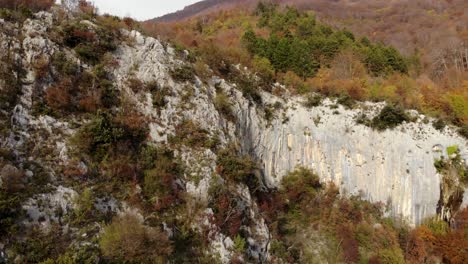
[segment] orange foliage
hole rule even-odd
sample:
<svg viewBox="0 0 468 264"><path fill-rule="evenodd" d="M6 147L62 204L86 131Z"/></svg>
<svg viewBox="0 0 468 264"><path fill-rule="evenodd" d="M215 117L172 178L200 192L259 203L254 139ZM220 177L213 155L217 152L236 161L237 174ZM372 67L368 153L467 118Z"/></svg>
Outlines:
<svg viewBox="0 0 468 264"><path fill-rule="evenodd" d="M423 263L430 259L441 259L443 263L450 263L454 264L463 263L468 259L468 234L466 230L468 227L468 206L464 210L460 211L456 217L455 217L450 230L445 234L433 234L431 230L425 226L421 226L412 231L406 246L406 258L409 263Z"/></svg>

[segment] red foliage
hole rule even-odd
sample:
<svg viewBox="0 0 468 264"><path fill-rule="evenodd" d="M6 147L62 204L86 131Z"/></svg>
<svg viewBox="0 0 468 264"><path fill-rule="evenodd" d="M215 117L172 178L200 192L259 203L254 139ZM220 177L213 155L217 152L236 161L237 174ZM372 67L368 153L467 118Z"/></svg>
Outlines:
<svg viewBox="0 0 468 264"><path fill-rule="evenodd" d="M358 223L363 220L361 219L363 218L362 213L360 209L355 207L352 203L346 200L342 200L339 204L339 208L341 213L344 217L343 219L346 219L353 222L354 223Z"/></svg>
<svg viewBox="0 0 468 264"><path fill-rule="evenodd" d="M226 224L228 227L228 232L231 237L235 237L237 235L242 224L242 218L243 216L241 212L237 211L236 210L229 218Z"/></svg>
<svg viewBox="0 0 468 264"><path fill-rule="evenodd" d="M66 110L70 107L71 99L69 88L71 86L71 82L69 80L65 80L54 86L50 87L46 90L46 96L45 96L48 106L55 110L60 111Z"/></svg>
<svg viewBox="0 0 468 264"><path fill-rule="evenodd" d="M381 264L380 260L378 256L371 256L373 257L369 258L368 264Z"/></svg>
<svg viewBox="0 0 468 264"><path fill-rule="evenodd" d="M0 0L0 8L14 9L15 10L22 7L28 8L35 12L46 10L50 9L51 7L55 2L54 0Z"/></svg>
<svg viewBox="0 0 468 264"><path fill-rule="evenodd" d="M354 236L354 232L352 230L352 226L348 225L341 225L337 227L337 237L341 239L342 243L341 245L343 250L343 257L345 262L348 263L355 263L359 261L359 246L358 242L355 238Z"/></svg>
<svg viewBox="0 0 468 264"><path fill-rule="evenodd" d="M87 31L76 29L74 29L72 33L72 37L83 40L89 42L91 42L95 40L96 36L94 32Z"/></svg>
<svg viewBox="0 0 468 264"><path fill-rule="evenodd" d="M80 0L79 3L79 7L80 11L87 14L92 15L96 14L97 11L95 7L92 3L85 0Z"/></svg>
<svg viewBox="0 0 468 264"><path fill-rule="evenodd" d="M433 234L431 230L424 226L419 227L411 233L406 249L406 258L409 263L422 263L430 259L439 258L445 263L457 264L465 263L468 258L468 240L466 232L466 229L468 225L468 207L458 213L452 224L452 229L446 234Z"/></svg>
<svg viewBox="0 0 468 264"><path fill-rule="evenodd" d="M79 101L79 104L80 108L87 112L96 112L101 106L101 101L100 99L101 97L99 93L94 93L92 94L87 96L83 98Z"/></svg>
<svg viewBox="0 0 468 264"><path fill-rule="evenodd" d="M406 258L408 262L413 263L421 263L427 255L427 252L425 243L422 237L422 234L421 229L416 229L411 232L407 245L406 254Z"/></svg>

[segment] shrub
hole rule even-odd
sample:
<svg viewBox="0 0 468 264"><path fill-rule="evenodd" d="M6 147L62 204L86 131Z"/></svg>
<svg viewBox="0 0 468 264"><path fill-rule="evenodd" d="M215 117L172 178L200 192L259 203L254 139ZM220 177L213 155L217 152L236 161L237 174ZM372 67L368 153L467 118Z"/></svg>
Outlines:
<svg viewBox="0 0 468 264"><path fill-rule="evenodd" d="M459 134L463 137L468 140L468 125L465 125L461 127L458 131Z"/></svg>
<svg viewBox="0 0 468 264"><path fill-rule="evenodd" d="M251 100L258 104L262 104L262 98L258 90L258 86L254 80L251 77L247 76L242 76L244 75L240 73L239 72L234 81L239 89L247 99Z"/></svg>
<svg viewBox="0 0 468 264"><path fill-rule="evenodd" d="M13 108L17 101L19 95L21 91L21 78L23 75L23 71L19 70L21 69L18 63L13 60L10 56L5 57L1 57L2 61L0 63L0 110L9 111Z"/></svg>
<svg viewBox="0 0 468 264"><path fill-rule="evenodd" d="M240 254L244 253L244 252L246 248L246 242L244 238L239 235L236 235L233 242L234 242L234 248L235 252L240 253Z"/></svg>
<svg viewBox="0 0 468 264"><path fill-rule="evenodd" d="M57 224L52 224L48 230L41 230L37 228L32 228L25 230L24 239L22 240L16 240L12 247L15 254L24 256L23 263L40 263L50 258L57 258L65 252L70 242L70 236Z"/></svg>
<svg viewBox="0 0 468 264"><path fill-rule="evenodd" d="M130 89L135 93L136 93L144 89L145 88L145 84L144 86L143 82L136 78L130 78L127 80L127 84Z"/></svg>
<svg viewBox="0 0 468 264"><path fill-rule="evenodd" d="M21 212L21 200L17 194L9 193L2 188L0 188L0 234L2 237L14 234L13 233L12 230Z"/></svg>
<svg viewBox="0 0 468 264"><path fill-rule="evenodd" d="M258 180L255 174L257 167L256 163L248 156L240 156L236 154L237 152L234 147L230 147L219 151L217 161L217 171L224 179L235 182L240 182L244 183L248 186L253 190L257 188L259 184Z"/></svg>
<svg viewBox="0 0 468 264"><path fill-rule="evenodd" d="M356 102L352 97L347 94L343 94L345 95L342 95L338 98L337 103L342 105L346 108L348 109L352 109L356 103Z"/></svg>
<svg viewBox="0 0 468 264"><path fill-rule="evenodd" d="M51 61L52 65L59 74L63 76L73 76L78 72L79 68L77 64L72 61L67 59L66 54L63 52L55 52L53 56Z"/></svg>
<svg viewBox="0 0 468 264"><path fill-rule="evenodd" d="M65 25L62 32L64 44L74 49L78 56L84 61L93 65L100 63L106 53L115 50L117 46L116 42L120 35L119 31L110 27L101 26L89 30L88 26L78 22L75 22L70 24Z"/></svg>
<svg viewBox="0 0 468 264"><path fill-rule="evenodd" d="M444 120L442 119L438 119L432 124L435 129L441 131L446 127L446 124Z"/></svg>
<svg viewBox="0 0 468 264"><path fill-rule="evenodd" d="M72 85L70 80L64 79L59 83L48 88L45 93L45 98L48 106L55 111L64 112L68 110L71 110L72 106L71 102L72 100L70 93L71 85Z"/></svg>
<svg viewBox="0 0 468 264"><path fill-rule="evenodd" d="M295 170L289 173L282 181L281 188L281 192L287 195L290 204L295 204L300 202L300 201L309 199L316 196L318 190L322 189L322 185L319 180L319 177L310 170L304 167L300 167Z"/></svg>
<svg viewBox="0 0 468 264"><path fill-rule="evenodd" d="M214 105L217 111L222 115L228 120L232 121L234 120L234 116L231 103L228 97L224 92L220 91L218 91L214 100Z"/></svg>
<svg viewBox="0 0 468 264"><path fill-rule="evenodd" d="M0 171L0 182L2 183L1 187L2 191L3 191L10 194L15 193L16 193L25 189L25 185L27 181L27 179L24 173L24 172L9 164L6 164Z"/></svg>
<svg viewBox="0 0 468 264"><path fill-rule="evenodd" d="M49 71L49 60L42 56L33 61L32 65L34 69L35 76L37 80L44 80L48 77Z"/></svg>
<svg viewBox="0 0 468 264"><path fill-rule="evenodd" d="M274 74L274 69L270 61L266 58L262 58L256 55L253 60L253 67L261 78L268 83L269 83L273 80Z"/></svg>
<svg viewBox="0 0 468 264"><path fill-rule="evenodd" d="M175 136L171 136L169 139L169 143L177 145L182 144L194 148L199 148L203 147L208 148L214 147L211 143L211 139L207 130L203 129L197 124L190 120L185 120L175 127Z"/></svg>
<svg viewBox="0 0 468 264"><path fill-rule="evenodd" d="M135 151L146 137L146 127L141 127L133 128L113 118L110 113L99 111L90 122L86 125L72 138L71 143L75 146L77 154L81 156L89 156L93 161L100 162L106 157L107 157L115 152L118 153L124 149L127 151Z"/></svg>
<svg viewBox="0 0 468 264"><path fill-rule="evenodd" d="M194 71L192 67L186 65L182 65L184 66L172 70L170 73L172 77L175 81L184 82L193 82L195 79Z"/></svg>
<svg viewBox="0 0 468 264"><path fill-rule="evenodd" d="M450 227L449 227L448 223L442 220L436 219L438 218L432 218L428 219L423 222L423 226L427 227L432 233L432 234L439 235L444 235L448 233Z"/></svg>
<svg viewBox="0 0 468 264"><path fill-rule="evenodd" d="M359 259L359 246L358 241L353 237L355 236L351 226L349 225L341 225L337 227L337 236L342 240L343 258L346 264L347 263L358 263Z"/></svg>
<svg viewBox="0 0 468 264"><path fill-rule="evenodd" d="M83 223L87 221L92 221L92 217L96 210L94 207L94 204L95 200L92 193L91 189L87 188L76 198L75 202L76 206L74 210L75 222L78 223Z"/></svg>
<svg viewBox="0 0 468 264"><path fill-rule="evenodd" d="M361 113L355 117L357 118L355 119L357 124L359 124L367 126L371 126L372 124L371 120L368 118L366 114L362 113Z"/></svg>
<svg viewBox="0 0 468 264"><path fill-rule="evenodd" d="M76 49L74 49L78 56L80 58L84 61L94 65L100 62L100 55L102 55L97 48L97 47L90 43L85 43L87 44L80 43L79 45L74 48Z"/></svg>
<svg viewBox="0 0 468 264"><path fill-rule="evenodd" d="M303 104L305 107L310 108L316 107L320 105L323 99L323 97L322 96L317 94L318 95L310 95L306 97L306 101Z"/></svg>
<svg viewBox="0 0 468 264"><path fill-rule="evenodd" d="M140 155L142 157L140 162L145 169L144 176L143 190L146 197L152 204L155 210L163 210L175 205L183 201L183 198L180 193L182 189L176 182L182 173L182 168L177 159L175 159L173 152L167 149L158 149L154 147L148 147L143 149Z"/></svg>
<svg viewBox="0 0 468 264"><path fill-rule="evenodd" d="M378 255L380 263L385 264L404 264L405 262L402 252L400 248L387 248L389 249L384 249L380 250Z"/></svg>
<svg viewBox="0 0 468 264"><path fill-rule="evenodd" d="M160 87L162 88L157 88L151 89L153 102L153 106L157 108L159 110L165 107L167 103L166 97L170 95L171 95L170 88L166 87Z"/></svg>
<svg viewBox="0 0 468 264"><path fill-rule="evenodd" d="M371 126L372 124L372 127L378 130L384 130L390 128L390 129L394 128L404 122L409 121L409 118L405 112L404 109L399 106L386 105L381 111L372 121Z"/></svg>
<svg viewBox="0 0 468 264"><path fill-rule="evenodd" d="M170 241L165 233L155 228L144 226L137 216L130 214L127 214L114 218L111 224L107 225L104 229L99 240L99 244L104 256L111 261L124 262L153 263L156 262L165 262L172 251Z"/></svg>

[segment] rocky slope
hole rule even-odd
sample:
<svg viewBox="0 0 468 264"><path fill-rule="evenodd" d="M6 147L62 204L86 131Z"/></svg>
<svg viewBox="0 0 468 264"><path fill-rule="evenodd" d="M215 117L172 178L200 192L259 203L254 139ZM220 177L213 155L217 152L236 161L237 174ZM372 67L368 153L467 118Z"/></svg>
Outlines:
<svg viewBox="0 0 468 264"><path fill-rule="evenodd" d="M318 107L308 108L303 105L303 98L292 96L285 91L282 97L261 91L261 105L246 98L235 84L215 76L208 78L197 77L187 80L177 80L171 72L188 64L187 53L180 54L169 45L134 31L122 30L126 39L111 54L116 66L111 72L114 84L121 98L146 119L149 131L147 141L151 144L166 144L177 132L177 127L186 120L193 120L211 136L217 136L217 148L225 147L234 142L241 147L243 153L252 156L260 165L260 175L265 189L279 187L282 177L300 165L315 170L323 182L334 182L344 194L362 194L368 201L385 203L391 216L403 218L413 225L437 214L439 206L453 207L442 197L451 195L451 191L442 187L444 175L437 173L434 161L442 156L448 158L447 147L457 145L463 162L468 163L468 142L456 134L451 127L441 131L434 129L424 116L411 112L414 122L403 124L392 130L380 131L356 123L357 116L364 113L371 117L377 114L384 105L365 102L350 110L327 98ZM63 186L61 167L70 165L74 160L71 153L70 139L89 121L86 117L73 115L57 118L44 114L33 114L33 97L50 88L51 79L39 80L37 76L37 64L39 60L51 61L54 54L60 50L66 54L68 60L79 62L85 70L93 67L81 61L71 49L65 48L54 42L49 33L57 19L57 14L41 12L21 25L0 20L0 46L15 58L25 71L21 78L21 91L16 105L9 110L3 110L8 119L3 119L5 128L1 135L1 148L15 156L10 162L2 157L3 170L22 170L30 180L45 173L51 180L40 190L36 190L21 204L27 216L19 220L26 226L38 224L47 229L52 223L61 223L63 216L76 209L76 197L83 191L77 186ZM210 185L217 172L217 154L209 148L195 148L183 146L174 151L186 166L184 189L198 200L205 203L205 215L197 222L199 226L208 226L213 238L210 242L211 249L219 254L222 261L227 263L233 256L234 238L220 232L219 228L206 221L213 212L207 205ZM246 185L239 184L236 189L251 224L245 224L249 254L257 263L269 259L269 231ZM156 82L158 89L168 89L162 108L155 109L155 96L148 90L133 91L128 82L134 77L144 83ZM120 213L135 210L109 193L95 202L95 207L103 212ZM215 98L220 94L225 94L232 109L232 116L228 118L216 107ZM269 105L276 105L272 118L266 110ZM77 166L86 172L91 165L83 162ZM84 19L81 23L89 27L96 25ZM274 89L285 90L280 84L276 84ZM456 180L453 189L461 184ZM464 194L464 206L467 200Z"/></svg>

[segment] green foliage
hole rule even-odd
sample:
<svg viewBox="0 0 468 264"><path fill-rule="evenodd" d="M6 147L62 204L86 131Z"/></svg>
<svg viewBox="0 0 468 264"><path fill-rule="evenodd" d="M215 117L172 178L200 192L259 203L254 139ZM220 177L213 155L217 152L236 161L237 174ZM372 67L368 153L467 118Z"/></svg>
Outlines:
<svg viewBox="0 0 468 264"><path fill-rule="evenodd" d="M21 80L22 76L24 76L24 72L21 68L19 63L13 58L13 55L7 54L1 54L7 56L1 57L2 61L0 64L0 109L8 112L13 108L20 94ZM3 115L1 112L0 116Z"/></svg>
<svg viewBox="0 0 468 264"><path fill-rule="evenodd" d="M78 71L79 70L79 66L75 63L67 59L66 54L63 52L57 52L52 56L52 60L51 62L54 67L58 72L59 73L64 76L71 76L75 75Z"/></svg>
<svg viewBox="0 0 468 264"><path fill-rule="evenodd" d="M450 95L446 95L446 100L451 111L451 118L454 122L459 124L463 123L463 119L468 117L468 101L467 97L463 95L449 94Z"/></svg>
<svg viewBox="0 0 468 264"><path fill-rule="evenodd" d="M77 197L77 198L75 202L76 206L74 210L74 222L78 224L81 224L89 222L95 220L94 215L96 211L95 207L94 209L95 198L91 189L87 188Z"/></svg>
<svg viewBox="0 0 468 264"><path fill-rule="evenodd" d="M333 184L327 186L321 183L318 176L308 169L300 167L284 176L279 190L270 192L264 197L259 194L259 206L271 233L271 244L270 251L273 260L279 263L283 262L298 263L320 263L324 262L335 263L347 262L354 263L366 263L370 256L375 256L382 261L400 263L403 257L398 241L398 231L382 217L382 207L362 200L359 196L341 197Z"/></svg>
<svg viewBox="0 0 468 264"><path fill-rule="evenodd" d="M308 108L311 108L316 107L320 105L323 99L323 97L321 95L317 94L313 95L310 95L306 97L306 100L303 105Z"/></svg>
<svg viewBox="0 0 468 264"><path fill-rule="evenodd" d="M67 47L74 48L78 56L84 61L93 65L99 64L106 53L113 51L117 48L117 41L120 37L120 31L105 24L91 28L87 25L78 21L72 21L72 22L64 25L62 30L63 42Z"/></svg>
<svg viewBox="0 0 468 264"><path fill-rule="evenodd" d="M379 251L378 257L381 264L404 264L405 262L401 249L397 247L392 248L384 249L383 249Z"/></svg>
<svg viewBox="0 0 468 264"><path fill-rule="evenodd" d="M329 62L342 50L351 49L358 51L363 56L363 61L369 70L376 75L380 75L395 72L408 73L408 61L396 49L379 44L373 44L366 39L358 42L349 30L335 30L328 26L317 23L313 15L300 12L294 8L288 7L280 10L276 5L259 3L256 13L259 18L258 27L267 27L272 33L268 39L257 36L252 28L247 29L242 38L242 42L249 53L255 56L268 59L276 71L284 72L292 71L302 78L313 77L319 68L328 66Z"/></svg>
<svg viewBox="0 0 468 264"><path fill-rule="evenodd" d="M458 131L459 134L463 137L468 140L468 125L465 125L461 127Z"/></svg>
<svg viewBox="0 0 468 264"><path fill-rule="evenodd" d="M145 147L140 154L141 159L141 163L144 169L143 191L149 202L153 204L156 210L163 210L169 207L174 206L182 199L179 197L180 187L176 184L176 180L179 179L182 174L182 168L179 161L174 156L173 152L167 149L161 149L153 147Z"/></svg>
<svg viewBox="0 0 468 264"><path fill-rule="evenodd" d="M238 73L238 74L233 80L237 85L238 89L243 93L244 97L258 104L262 104L262 98L258 89L260 85L251 77L250 76L246 76L240 73Z"/></svg>
<svg viewBox="0 0 468 264"><path fill-rule="evenodd" d="M442 119L438 119L432 124L435 129L440 131L444 129L446 126L446 124L444 120Z"/></svg>
<svg viewBox="0 0 468 264"><path fill-rule="evenodd" d="M428 219L423 222L423 226L425 226L430 229L433 234L440 235L446 235L450 228L447 222L444 221L436 218L434 217L435 218L430 218Z"/></svg>
<svg viewBox="0 0 468 264"><path fill-rule="evenodd" d="M217 142L214 138L210 137L208 130L203 129L197 124L191 120L183 120L180 124L175 127L175 135L168 138L170 143L176 145L185 145L189 147L196 148L215 148Z"/></svg>
<svg viewBox="0 0 468 264"><path fill-rule="evenodd" d="M372 46L369 48L362 49L362 53L364 54L365 58L364 62L369 70L376 75L379 75L393 72L408 73L408 64L406 60L395 48L391 47L386 47L380 44Z"/></svg>
<svg viewBox="0 0 468 264"><path fill-rule="evenodd" d="M111 262L138 263L164 263L172 251L172 247L166 234L155 228L144 226L138 217L130 214L126 214L113 220L111 224L106 226L103 231L100 238L99 243L104 256Z"/></svg>
<svg viewBox="0 0 468 264"><path fill-rule="evenodd" d="M170 88L168 87L160 87L157 82L153 81L155 82L150 82L145 84L146 88L145 89L151 92L153 101L153 106L159 110L160 110L166 106L167 102L166 97L170 95L171 95Z"/></svg>
<svg viewBox="0 0 468 264"><path fill-rule="evenodd" d="M239 235L236 235L233 242L234 242L234 248L235 252L240 253L244 253L244 252L246 248L246 242L244 238Z"/></svg>
<svg viewBox="0 0 468 264"><path fill-rule="evenodd" d="M290 203L294 206L295 203L299 202L299 200L309 199L315 196L319 190L323 187L319 180L318 176L308 169L303 167L298 167L295 171L291 172L283 179L281 187L282 192L287 194Z"/></svg>
<svg viewBox="0 0 468 264"><path fill-rule="evenodd" d="M14 229L16 222L18 218L21 214L21 201L19 195L12 193L8 193L2 188L0 191L0 236L4 236L6 235L13 234L12 229Z"/></svg>
<svg viewBox="0 0 468 264"><path fill-rule="evenodd" d="M386 105L376 117L372 121L371 126L376 129L379 130L392 129L405 122L409 121L409 118L405 112L404 109L399 106Z"/></svg>
<svg viewBox="0 0 468 264"><path fill-rule="evenodd" d="M275 71L271 63L267 58L263 58L258 56L255 56L252 63L253 64L253 68L257 71L258 75L264 80L270 83L273 79Z"/></svg>
<svg viewBox="0 0 468 264"><path fill-rule="evenodd" d="M454 154L457 154L459 151L459 149L457 145L455 145L447 147L447 150L446 148L448 156L450 156Z"/></svg>
<svg viewBox="0 0 468 264"><path fill-rule="evenodd" d="M346 108L348 109L352 109L355 106L356 102L352 97L347 94L343 94L345 95L342 95L338 98L337 103L342 105Z"/></svg>
<svg viewBox="0 0 468 264"><path fill-rule="evenodd" d="M58 258L65 252L71 238L64 232L60 226L56 225L52 225L50 230L44 231L34 228L27 230L24 240L18 240L13 244L12 249L15 254L23 255L22 263L39 263L48 260Z"/></svg>
<svg viewBox="0 0 468 264"><path fill-rule="evenodd" d="M220 91L218 91L214 100L214 105L217 111L221 114L227 119L231 121L233 121L235 117L234 116L231 103L229 98L228 97L224 92Z"/></svg>
<svg viewBox="0 0 468 264"><path fill-rule="evenodd" d="M238 151L233 147L230 147L219 151L217 161L217 170L220 175L225 179L231 181L240 183L244 183L248 186L253 190L257 189L259 184L257 176L255 175L255 171L257 167L256 163L248 156L237 155Z"/></svg>
<svg viewBox="0 0 468 264"><path fill-rule="evenodd" d="M172 77L175 81L184 82L193 82L195 79L194 70L191 66L185 65L182 66L171 71L170 73Z"/></svg>
<svg viewBox="0 0 468 264"><path fill-rule="evenodd" d="M143 125L138 128L132 128L116 121L109 112L105 112L99 111L89 123L82 128L80 130L70 142L76 147L79 155L87 155L95 161L100 162L110 155L112 150L116 150L120 143L128 142L130 147L134 147L135 150L145 138L146 133L146 129Z"/></svg>

